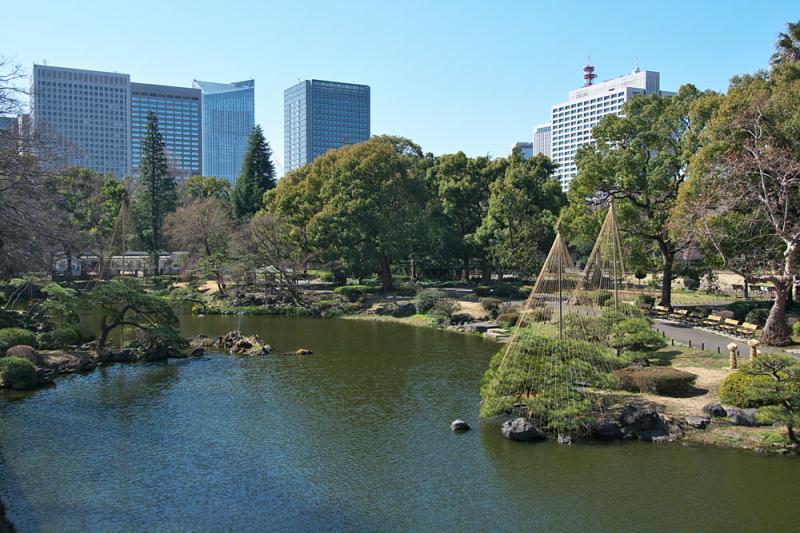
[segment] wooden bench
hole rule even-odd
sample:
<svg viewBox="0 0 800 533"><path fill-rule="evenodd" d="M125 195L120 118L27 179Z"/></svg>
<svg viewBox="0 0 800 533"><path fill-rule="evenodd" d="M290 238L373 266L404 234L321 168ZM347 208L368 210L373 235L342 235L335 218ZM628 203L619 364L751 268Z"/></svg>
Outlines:
<svg viewBox="0 0 800 533"><path fill-rule="evenodd" d="M688 321L689 317L689 310L687 309L677 309L672 313L672 317L680 321Z"/></svg>
<svg viewBox="0 0 800 533"><path fill-rule="evenodd" d="M740 326L740 322L734 319L727 318L729 319L724 319L724 321L720 323L720 328L726 331L734 333L737 331Z"/></svg>
<svg viewBox="0 0 800 533"><path fill-rule="evenodd" d="M703 325L716 329L718 328L723 320L722 316L713 314L711 314L703 320Z"/></svg>
<svg viewBox="0 0 800 533"><path fill-rule="evenodd" d="M670 308L665 306L658 305L652 308L652 313L658 316L667 316L669 315L671 310Z"/></svg>
<svg viewBox="0 0 800 533"><path fill-rule="evenodd" d="M751 337L755 335L759 329L758 325L746 322L744 322L738 327L736 331L741 334L745 336Z"/></svg>

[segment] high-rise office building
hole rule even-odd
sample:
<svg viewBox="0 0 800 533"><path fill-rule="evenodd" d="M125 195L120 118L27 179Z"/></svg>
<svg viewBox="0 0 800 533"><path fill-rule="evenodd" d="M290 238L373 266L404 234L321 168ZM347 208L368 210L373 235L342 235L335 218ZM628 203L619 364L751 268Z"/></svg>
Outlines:
<svg viewBox="0 0 800 533"><path fill-rule="evenodd" d="M59 147L60 154L63 158L62 164L84 166L121 177L128 173L130 168L130 76L125 74L65 68L42 65L34 65L31 83L31 126L36 133Z"/></svg>
<svg viewBox="0 0 800 533"><path fill-rule="evenodd" d="M585 84L582 88L571 91L567 102L552 106L551 117L552 158L559 166L555 173L565 191L577 173L577 167L574 160L577 149L586 144L594 142L591 135L592 128L602 117L611 114L621 115L624 103L636 95L646 95L653 94L668 95L673 93L660 91L660 76L658 72L636 70L629 75L594 84L594 67L587 65L584 69Z"/></svg>
<svg viewBox="0 0 800 533"><path fill-rule="evenodd" d="M551 124L543 124L534 127L533 132L533 155L542 154L548 157L552 157L551 134Z"/></svg>
<svg viewBox="0 0 800 533"><path fill-rule="evenodd" d="M6 131L16 129L17 125L17 117L0 116L0 131Z"/></svg>
<svg viewBox="0 0 800 533"><path fill-rule="evenodd" d="M520 149L523 158L528 159L534 155L533 147L533 143L529 142L516 142L511 148L512 153L516 149Z"/></svg>
<svg viewBox="0 0 800 533"><path fill-rule="evenodd" d="M201 113L201 89L136 83L131 83L131 110L130 114L131 128L131 165L133 174L138 174L141 157L141 145L146 132L147 118L149 112L155 113L158 119L159 130L163 137L168 165L176 177L186 177L202 174L201 134L202 130Z"/></svg>
<svg viewBox="0 0 800 533"><path fill-rule="evenodd" d="M248 140L254 126L254 80L249 80L231 83L219 83L194 80L194 86L202 91L202 166L204 175L219 177L234 181L240 171Z"/></svg>
<svg viewBox="0 0 800 533"><path fill-rule="evenodd" d="M370 86L319 80L305 80L285 90L284 95L284 167L287 172L312 161L329 150L369 140L370 134Z"/></svg>

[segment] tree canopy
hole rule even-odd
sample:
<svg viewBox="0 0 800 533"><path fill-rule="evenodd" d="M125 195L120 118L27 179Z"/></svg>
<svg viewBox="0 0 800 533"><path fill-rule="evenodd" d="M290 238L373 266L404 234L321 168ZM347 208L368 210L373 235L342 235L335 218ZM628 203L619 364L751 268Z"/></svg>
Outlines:
<svg viewBox="0 0 800 533"><path fill-rule="evenodd" d="M240 174L237 178L232 193L233 215L238 219L249 218L261 208L263 193L275 187L276 181L271 149L265 138L260 126L256 125L252 130L244 157Z"/></svg>

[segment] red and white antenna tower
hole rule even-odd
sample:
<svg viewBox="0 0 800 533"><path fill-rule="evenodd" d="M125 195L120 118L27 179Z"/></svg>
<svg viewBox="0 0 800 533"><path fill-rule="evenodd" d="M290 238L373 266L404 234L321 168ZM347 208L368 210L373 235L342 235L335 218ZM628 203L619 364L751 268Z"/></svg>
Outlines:
<svg viewBox="0 0 800 533"><path fill-rule="evenodd" d="M587 65L583 67L583 71L584 87L587 87L593 85L593 80L598 76L594 73L595 67L591 64L591 60L592 59L588 58Z"/></svg>

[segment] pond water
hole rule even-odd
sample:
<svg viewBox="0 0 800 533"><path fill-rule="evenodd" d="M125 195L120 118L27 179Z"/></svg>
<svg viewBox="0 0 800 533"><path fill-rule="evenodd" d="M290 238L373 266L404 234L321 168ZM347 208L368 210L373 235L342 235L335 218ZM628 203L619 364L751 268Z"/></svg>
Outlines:
<svg viewBox="0 0 800 533"><path fill-rule="evenodd" d="M471 336L387 323L295 318L242 317L241 328L245 334L258 334L279 352L311 347L314 355L240 358L220 355L148 365L113 365L89 374L60 378L57 386L14 399L0 398L0 495L19 531L242 531L529 530L666 531L791 530L797 527L796 489L800 480L800 460L759 456L749 452L634 443L599 445L518 444L503 440L497 427L477 422L479 379L496 345ZM182 317L184 333L217 335L235 328L236 316ZM472 423L474 431L453 435L448 424L457 417Z"/></svg>

